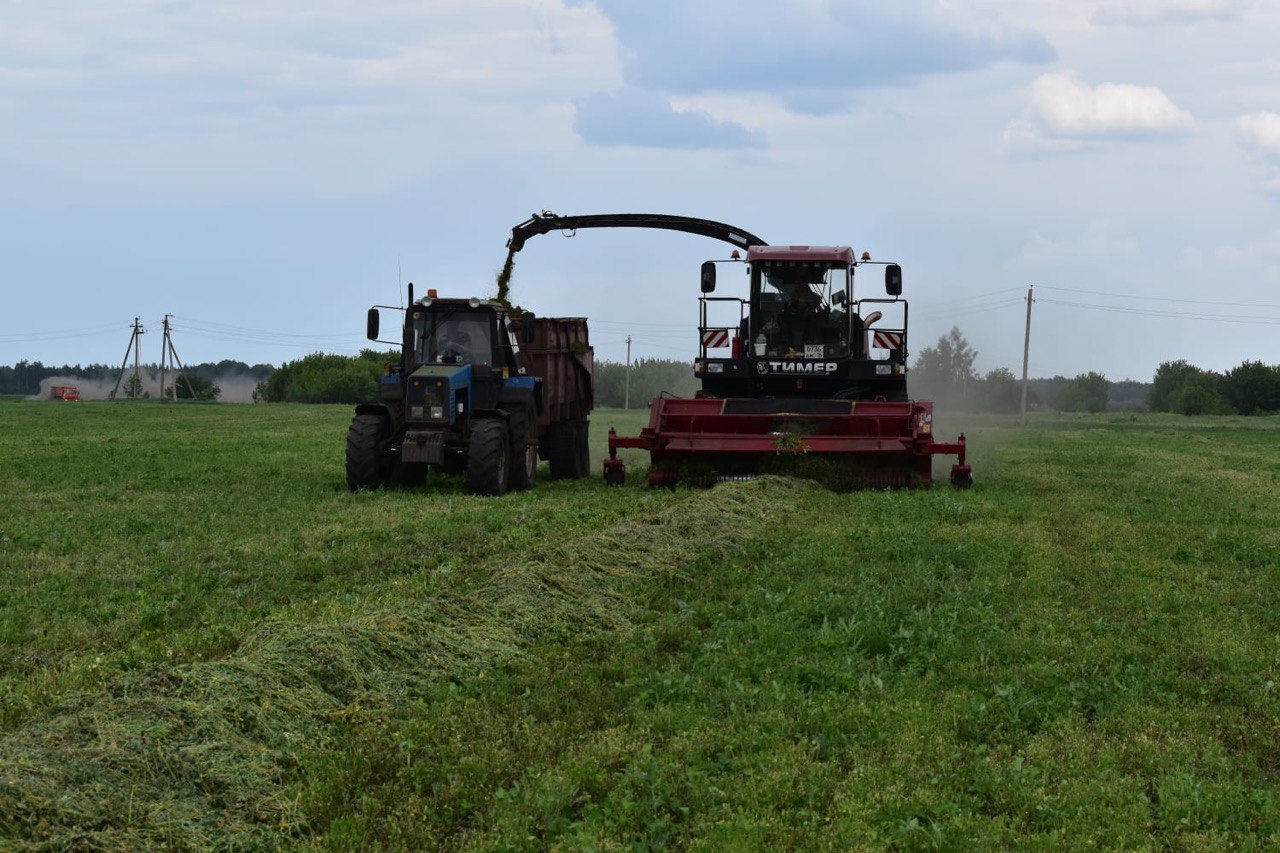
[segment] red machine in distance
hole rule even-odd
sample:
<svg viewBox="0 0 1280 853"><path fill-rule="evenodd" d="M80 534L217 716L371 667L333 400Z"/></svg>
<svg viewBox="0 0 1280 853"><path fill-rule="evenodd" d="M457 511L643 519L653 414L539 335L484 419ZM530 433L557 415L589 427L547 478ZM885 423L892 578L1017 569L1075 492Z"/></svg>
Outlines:
<svg viewBox="0 0 1280 853"><path fill-rule="evenodd" d="M693 364L703 388L692 400L659 396L652 401L649 425L636 437L622 437L611 429L603 477L614 486L625 481L625 465L616 452L623 447L649 451L651 486L738 479L775 472L811 477L837 488L932 486L932 457L941 454L958 456L949 476L955 487L966 488L973 483L963 434L954 442L934 441L932 402L910 400L907 391L907 302L901 298L902 274L898 264L873 262L865 252L860 260L848 246L773 246L745 230L709 220L651 214L560 216L545 212L514 227L508 246L512 255L534 234L598 227L656 228L704 235L735 245L731 258L702 263L698 355ZM715 296L718 264L745 265L749 276L748 296ZM855 295L855 271L873 263L884 267L885 297ZM713 322L710 313L731 311Z"/></svg>

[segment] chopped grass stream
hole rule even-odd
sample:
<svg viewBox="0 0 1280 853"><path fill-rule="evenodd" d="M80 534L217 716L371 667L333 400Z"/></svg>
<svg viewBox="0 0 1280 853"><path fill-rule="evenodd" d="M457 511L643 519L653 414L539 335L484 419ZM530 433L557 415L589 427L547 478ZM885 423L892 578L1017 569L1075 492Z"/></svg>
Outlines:
<svg viewBox="0 0 1280 853"><path fill-rule="evenodd" d="M1061 418L1020 430L1001 418L967 424L979 483L970 491L832 493L810 484L768 479L698 491L606 490L598 481L548 484L502 500L470 499L450 484L353 497L340 489L341 411L321 408L90 406L59 423L48 405L6 407L3 560L4 721L0 742L0 845L51 847L599 848L958 847L1025 844L1200 848L1274 845L1279 838L1280 507L1277 419ZM596 415L597 434L623 414ZM74 462L86 443L96 464Z"/></svg>

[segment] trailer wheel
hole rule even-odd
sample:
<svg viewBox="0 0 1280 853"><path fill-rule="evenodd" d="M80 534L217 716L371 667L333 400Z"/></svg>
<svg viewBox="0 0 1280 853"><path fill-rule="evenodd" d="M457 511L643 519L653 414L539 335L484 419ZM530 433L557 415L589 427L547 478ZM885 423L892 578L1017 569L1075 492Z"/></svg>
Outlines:
<svg viewBox="0 0 1280 853"><path fill-rule="evenodd" d="M475 494L499 496L506 492L509 484L509 449L507 428L500 420L486 419L474 423L469 444L467 470L469 492Z"/></svg>
<svg viewBox="0 0 1280 853"><path fill-rule="evenodd" d="M581 478L590 476L591 470L589 435L589 421L584 420L574 423L574 439L577 456L576 477Z"/></svg>
<svg viewBox="0 0 1280 853"><path fill-rule="evenodd" d="M390 476L393 459L383 446L390 433L390 424L386 418L371 414L361 414L354 417L349 427L346 445L346 478L349 489L355 491L362 489L376 489L386 485Z"/></svg>
<svg viewBox="0 0 1280 853"><path fill-rule="evenodd" d="M510 477L510 482L512 490L525 490L533 487L536 480L536 471L538 463L538 447L536 442L537 430L536 416L531 415L525 429L524 438L517 446L512 449L512 465Z"/></svg>
<svg viewBox="0 0 1280 853"><path fill-rule="evenodd" d="M552 479L561 479L577 477L578 456L575 448L573 423L565 421L550 424L547 431L547 454L550 467L550 475Z"/></svg>

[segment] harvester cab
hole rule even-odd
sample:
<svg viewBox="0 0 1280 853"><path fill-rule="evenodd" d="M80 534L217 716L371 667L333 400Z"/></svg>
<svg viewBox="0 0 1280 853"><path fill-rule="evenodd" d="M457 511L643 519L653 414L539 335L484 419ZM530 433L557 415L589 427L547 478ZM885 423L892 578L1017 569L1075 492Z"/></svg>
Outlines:
<svg viewBox="0 0 1280 853"><path fill-rule="evenodd" d="M781 247L758 246L750 248L745 259L738 257L719 263L745 264L749 279L748 296L716 296L716 261L703 263L699 329L700 347L694 365L705 395L719 397L824 397L832 399L906 401L907 303L901 297L902 268L895 264L884 265L886 297L855 298L855 269L873 262L867 257L857 262L851 249L842 247L793 246Z"/></svg>

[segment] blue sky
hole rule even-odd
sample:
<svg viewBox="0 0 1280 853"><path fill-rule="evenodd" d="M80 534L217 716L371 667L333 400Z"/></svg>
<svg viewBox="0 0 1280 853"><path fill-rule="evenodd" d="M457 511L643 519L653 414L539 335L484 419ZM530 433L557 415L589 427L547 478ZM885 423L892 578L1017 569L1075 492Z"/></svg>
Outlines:
<svg viewBox="0 0 1280 853"><path fill-rule="evenodd" d="M1090 371L1143 380L1169 358L1224 370L1248 358L1280 363L1280 10L1265 0L962 0L742 2L585 0L396 2L3 2L0 6L0 361L118 362L136 314L148 328L143 357L159 359L161 315L175 314L175 342L183 359L280 363L315 350L358 351L368 304L399 304L401 281L458 295L490 295L510 227L533 213L672 212L728 221L778 243L846 244L903 263L915 351L957 324L979 351L978 368L1021 367L1024 288L1037 284L1031 364L1034 375ZM620 360L630 334L635 356L693 357L698 263L729 248L701 238L662 232L595 231L533 239L517 259L513 298L541 314L589 316L598 355Z"/></svg>

